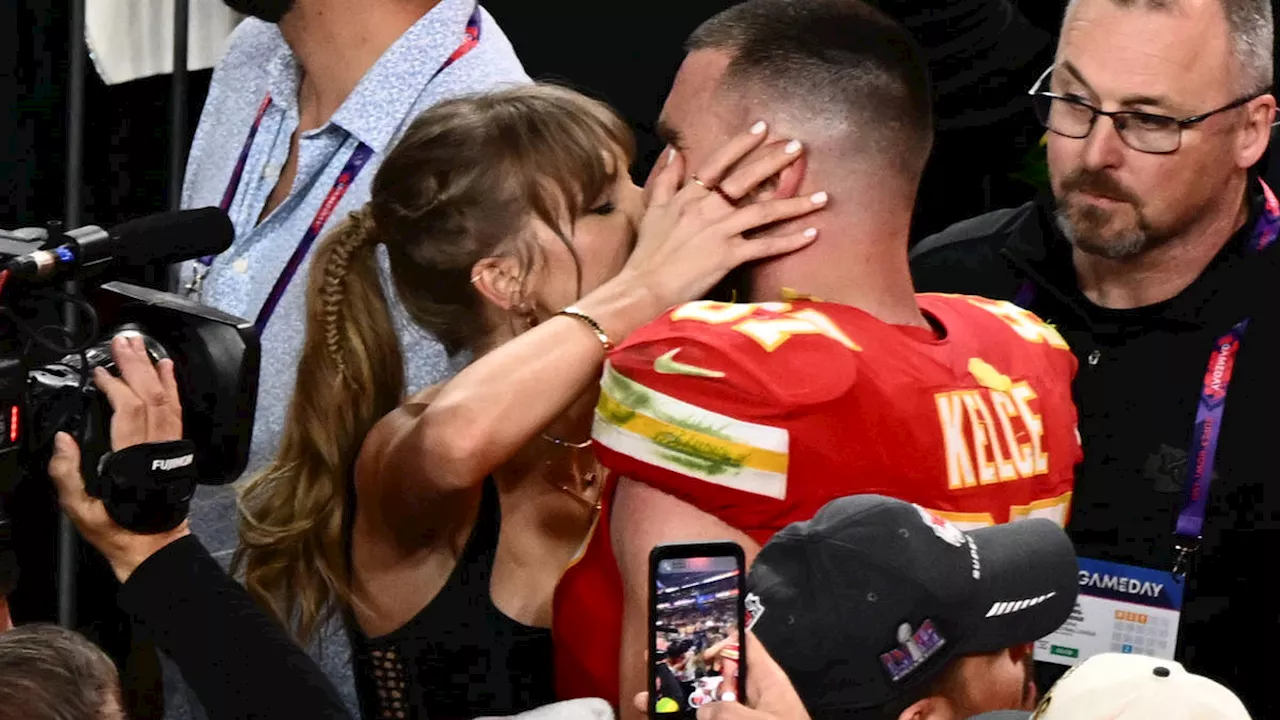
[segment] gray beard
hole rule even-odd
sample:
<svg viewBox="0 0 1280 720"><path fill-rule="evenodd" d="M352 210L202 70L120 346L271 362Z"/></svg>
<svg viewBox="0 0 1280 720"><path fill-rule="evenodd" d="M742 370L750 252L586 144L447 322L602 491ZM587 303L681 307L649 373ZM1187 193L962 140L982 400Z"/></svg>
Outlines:
<svg viewBox="0 0 1280 720"><path fill-rule="evenodd" d="M1085 254L1112 260L1122 260L1136 257L1158 243L1151 235L1140 216L1136 227L1131 227L1117 233L1106 233L1101 229L1107 218L1093 209L1086 209L1073 218L1070 210L1060 203L1054 213L1055 222L1063 235L1074 248Z"/></svg>

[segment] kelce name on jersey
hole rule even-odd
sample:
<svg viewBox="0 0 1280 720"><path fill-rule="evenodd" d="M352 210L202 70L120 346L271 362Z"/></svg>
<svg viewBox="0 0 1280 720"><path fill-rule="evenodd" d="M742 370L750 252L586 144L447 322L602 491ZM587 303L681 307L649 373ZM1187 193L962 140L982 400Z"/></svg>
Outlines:
<svg viewBox="0 0 1280 720"><path fill-rule="evenodd" d="M1047 475L1050 455L1042 449L1044 429L1041 417L1031 410L1030 402L1038 396L1027 382L1019 382L1011 385L1006 391L986 388L950 391L936 394L935 400L944 440L948 485L951 490Z"/></svg>

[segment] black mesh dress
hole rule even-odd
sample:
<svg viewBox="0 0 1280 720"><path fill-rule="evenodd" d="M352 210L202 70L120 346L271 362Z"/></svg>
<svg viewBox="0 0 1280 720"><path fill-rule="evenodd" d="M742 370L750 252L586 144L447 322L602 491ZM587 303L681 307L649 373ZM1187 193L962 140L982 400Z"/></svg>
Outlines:
<svg viewBox="0 0 1280 720"><path fill-rule="evenodd" d="M362 633L349 613L346 619L352 643L356 683L363 720L403 719L460 720L485 715L509 715L554 702L551 631L522 625L503 614L490 599L490 577L497 548L501 519L496 487L492 479L486 479L478 518L460 560L440 593L408 623L389 634L370 639Z"/></svg>

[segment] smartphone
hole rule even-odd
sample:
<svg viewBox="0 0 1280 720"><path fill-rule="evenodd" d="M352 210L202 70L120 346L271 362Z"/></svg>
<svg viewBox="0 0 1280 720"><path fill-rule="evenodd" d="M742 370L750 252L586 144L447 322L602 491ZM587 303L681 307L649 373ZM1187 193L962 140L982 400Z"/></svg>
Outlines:
<svg viewBox="0 0 1280 720"><path fill-rule="evenodd" d="M695 718L698 707L715 701L738 701L744 697L747 671L744 637L745 570L743 549L735 542L660 544L649 553L649 655L648 680L650 717L675 718Z"/></svg>

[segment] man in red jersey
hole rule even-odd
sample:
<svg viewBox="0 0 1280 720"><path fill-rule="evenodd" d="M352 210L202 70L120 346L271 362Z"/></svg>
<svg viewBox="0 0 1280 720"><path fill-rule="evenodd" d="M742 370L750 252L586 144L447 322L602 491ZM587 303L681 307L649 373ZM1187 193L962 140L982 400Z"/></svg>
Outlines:
<svg viewBox="0 0 1280 720"><path fill-rule="evenodd" d="M566 696L633 697L645 684L647 556L656 543L731 539L744 546L748 562L776 530L811 516L834 497L874 492L914 502L964 528L1035 516L1065 523L1080 450L1070 386L1077 364L1056 330L1011 304L959 296L915 295L908 270L907 241L917 184L933 138L928 83L920 52L904 29L859 0L749 0L712 18L695 32L659 124L688 167L697 167L718 145L758 120L766 120L772 137L802 139L807 152L754 196L717 177L687 178L731 204L830 190L831 203L801 221L818 229L818 240L803 250L748 268L750 305L704 301L680 307L632 335L611 355L605 371L594 434L597 451L617 482L587 550L560 583L554 624L560 692ZM651 203L663 203L668 190L654 186ZM803 228L783 224L769 232L794 233ZM831 301L818 302L788 287ZM624 702L622 716L637 712Z"/></svg>

